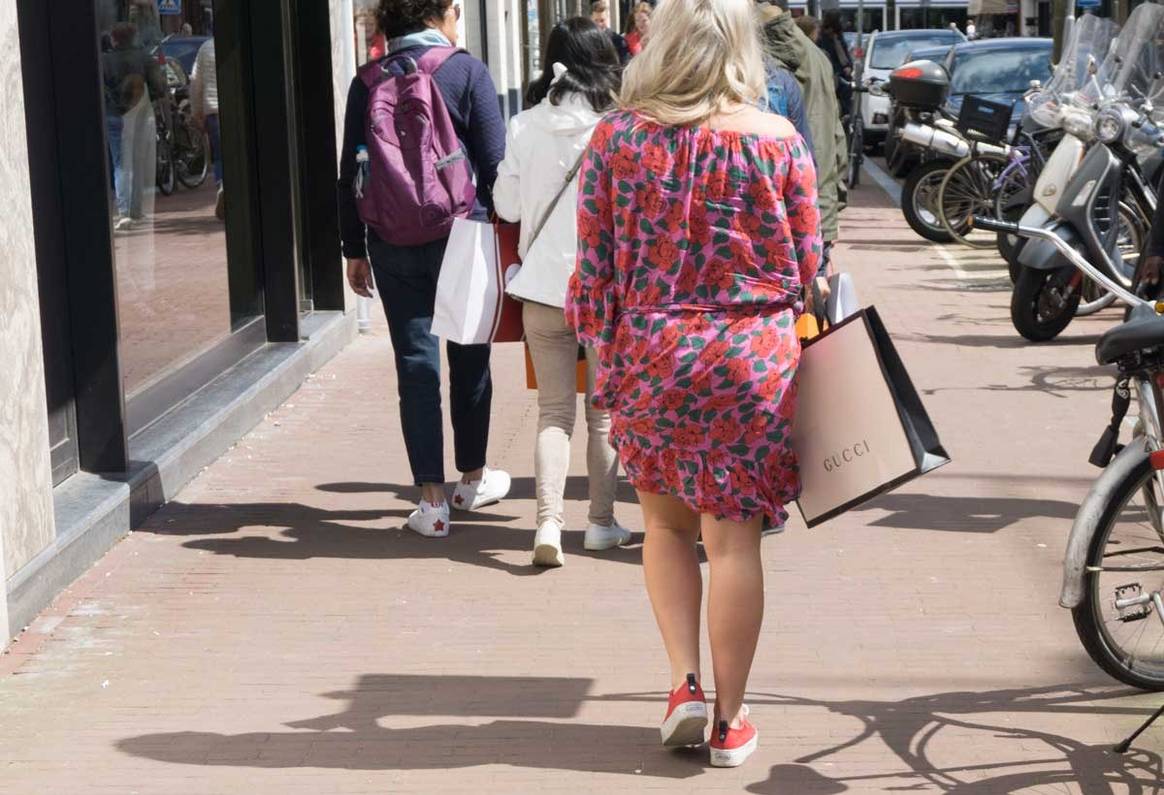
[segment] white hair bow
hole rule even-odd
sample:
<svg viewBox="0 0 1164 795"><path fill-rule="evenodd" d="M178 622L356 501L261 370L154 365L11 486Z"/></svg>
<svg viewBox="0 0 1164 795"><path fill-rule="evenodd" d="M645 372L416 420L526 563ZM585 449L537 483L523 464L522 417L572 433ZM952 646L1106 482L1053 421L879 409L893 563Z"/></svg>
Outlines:
<svg viewBox="0 0 1164 795"><path fill-rule="evenodd" d="M555 84L568 72L568 68L563 64L559 62L552 63L552 69L554 76L551 82L551 86Z"/></svg>

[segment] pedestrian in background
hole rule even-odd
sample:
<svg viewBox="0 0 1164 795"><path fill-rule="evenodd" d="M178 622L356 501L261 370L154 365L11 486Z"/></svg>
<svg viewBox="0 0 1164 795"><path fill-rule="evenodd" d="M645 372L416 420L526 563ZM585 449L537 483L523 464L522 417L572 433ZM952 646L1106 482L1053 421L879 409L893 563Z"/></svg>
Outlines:
<svg viewBox="0 0 1164 795"><path fill-rule="evenodd" d="M798 26L813 43L817 43L819 40L821 25L820 20L813 16L807 15L803 15L794 19Z"/></svg>
<svg viewBox="0 0 1164 795"><path fill-rule="evenodd" d="M625 65L630 60L630 53L625 38L611 28L609 22L609 3L605 0L595 0L591 5L591 19L598 28L606 33L615 49L620 63Z"/></svg>
<svg viewBox="0 0 1164 795"><path fill-rule="evenodd" d="M563 500L570 460L570 441L576 421L578 338L563 316L567 284L577 260L577 171L596 124L615 105L622 67L607 32L588 19L573 17L552 28L543 60L547 70L530 86L527 99L533 107L510 120L505 157L499 168L493 196L497 213L504 220L521 223L522 268L507 292L523 301L524 327L538 385L539 420L535 454L537 523L532 562L540 566L561 566L564 561L561 538L564 525ZM596 361L593 349L588 350L586 421L588 428L589 525L583 542L586 550L607 550L629 542L632 533L618 525L613 515L619 462L609 443L610 414L591 405Z"/></svg>
<svg viewBox="0 0 1164 795"><path fill-rule="evenodd" d="M217 83L215 40L212 36L198 49L190 82L190 97L193 119L198 128L205 131L209 138L215 183L217 187L215 214L219 220L225 220L225 208L219 113L219 103Z"/></svg>
<svg viewBox="0 0 1164 795"><path fill-rule="evenodd" d="M101 54L101 64L108 147L113 168L117 216L113 227L118 231L127 231L146 218L152 210L157 164L157 129L153 103L164 98L167 90L159 63L139 44L137 27L131 22L119 22L112 27L109 37L110 48Z"/></svg>
<svg viewBox="0 0 1164 795"><path fill-rule="evenodd" d="M343 248L349 283L358 295L371 298L373 271L388 322L398 378L402 430L415 484L421 488L421 502L409 518L408 527L426 537L445 537L449 534L450 510L445 491L439 340L431 333L437 282L448 237L416 246L392 245L380 239L359 217L354 190L360 150L367 150L369 86L357 75L348 93L338 193ZM508 494L511 479L506 472L485 468L492 394L489 345L447 345L456 466L463 475L452 497L457 509L472 510L497 502ZM453 54L432 74L457 136L475 174L477 203L472 216L485 221L493 207L492 188L504 150L505 128L498 105L496 89L485 64L464 51ZM433 47L455 47L460 9L450 0L380 0L378 24L388 39L388 56L364 68L383 70L382 79L394 79Z"/></svg>
<svg viewBox="0 0 1164 795"><path fill-rule="evenodd" d="M640 53L650 34L651 26L651 18L654 8L650 2L639 2L634 7L633 11L628 20L627 33L625 39L630 56L634 57Z"/></svg>
<svg viewBox="0 0 1164 795"><path fill-rule="evenodd" d="M758 11L769 55L794 74L801 88L808 124L811 129L818 184L824 252L821 262L821 275L827 275L833 242L838 238L838 215L843 206L841 199L841 188L848 161L846 139L835 89L835 79L829 59L803 32L786 11L787 0L758 0Z"/></svg>
<svg viewBox="0 0 1164 795"><path fill-rule="evenodd" d="M763 616L764 596L760 546L762 528L784 523L787 504L799 494L796 461L790 446L800 345L793 328L805 288L817 270L821 252L814 166L807 147L788 121L759 109L766 91L763 51L751 0L683 0L664 3L652 18L651 45L627 67L621 95L622 111L607 116L596 128L581 173L578 214L579 256L567 297L567 314L583 342L598 349L595 406L612 411L611 439L642 504L646 534L643 556L646 585L670 663L672 689L661 730L665 746L702 744L708 717L700 676L701 574L696 542L701 535L711 570L708 618L716 696L710 746L712 766L736 766L754 751L758 737L743 700Z"/></svg>
<svg viewBox="0 0 1164 795"><path fill-rule="evenodd" d="M790 121L804 140L810 152L813 151L811 128L808 123L804 107L802 91L794 75L772 56L765 55L765 64L767 94L766 99L766 110L783 116Z"/></svg>
<svg viewBox="0 0 1164 795"><path fill-rule="evenodd" d="M852 89L851 85L854 63L843 34L843 24L840 12L834 10L825 14L823 18L817 44L829 59L835 76L836 91L842 117L851 113L852 97Z"/></svg>

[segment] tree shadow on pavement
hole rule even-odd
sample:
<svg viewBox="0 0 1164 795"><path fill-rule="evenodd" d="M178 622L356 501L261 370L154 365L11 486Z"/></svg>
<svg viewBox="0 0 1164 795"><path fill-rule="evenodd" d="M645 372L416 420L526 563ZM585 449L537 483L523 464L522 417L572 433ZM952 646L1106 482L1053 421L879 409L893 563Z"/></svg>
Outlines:
<svg viewBox="0 0 1164 795"><path fill-rule="evenodd" d="M885 527L902 529L970 533L995 533L1026 518L1045 518L1072 521L1078 511L1078 504L1063 501L1040 499L985 497L958 497L922 494L898 493L880 497L854 509L856 511L878 510L889 511L889 515L868 523L868 527Z"/></svg>
<svg viewBox="0 0 1164 795"><path fill-rule="evenodd" d="M469 521L455 521L451 535L444 539L424 539L401 526L411 509L329 510L297 503L189 504L174 502L164 508L137 531L162 535L195 536L221 536L254 529L255 533L230 537L201 538L183 543L186 548L242 558L282 560L306 560L314 558L376 559L393 560L416 559L439 559L502 571L519 577L545 573L547 569L510 562L499 557L504 553L520 553L524 558L532 549L533 531L483 523L488 514L467 514ZM617 563L640 565L641 552L636 543L630 546L599 552L585 551L582 546L582 533L564 534L565 554L589 557ZM372 522L382 525L391 517L393 526L354 527L346 522Z"/></svg>
<svg viewBox="0 0 1164 795"><path fill-rule="evenodd" d="M307 767L361 770L440 770L489 765L683 779L700 774L707 752L669 753L659 746L658 728L562 722L577 715L593 684L591 679L546 677L442 676L376 674L361 676L352 690L325 694L327 698L350 702L342 712L288 723L293 732L261 732L231 735L208 732L180 732L129 737L116 743L119 750L133 756L174 764L252 768L288 768ZM394 718L438 717L445 721L423 726L407 719L396 729L384 725ZM448 718L492 719L484 721L455 722Z"/></svg>

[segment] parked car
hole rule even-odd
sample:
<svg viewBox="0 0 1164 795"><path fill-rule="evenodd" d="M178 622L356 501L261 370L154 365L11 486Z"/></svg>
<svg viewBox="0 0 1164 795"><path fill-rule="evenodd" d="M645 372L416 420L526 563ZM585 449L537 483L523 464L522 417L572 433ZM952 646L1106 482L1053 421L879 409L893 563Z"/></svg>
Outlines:
<svg viewBox="0 0 1164 795"><path fill-rule="evenodd" d="M1048 38L1001 38L961 43L949 48L933 48L911 52L908 60L935 60L946 69L950 77L950 91L940 112L951 119L957 119L965 96L972 94L999 102L1013 103L1010 127L1011 136L1025 108L1023 96L1034 79L1046 84L1052 73L1052 40ZM889 171L898 176L904 174L919 159L920 153L915 148L900 143L900 130L909 119L908 112L891 104L889 131L887 135L885 153Z"/></svg>
<svg viewBox="0 0 1164 795"><path fill-rule="evenodd" d="M171 36L162 40L158 48L166 58L177 61L188 75L192 74L195 60L199 50L209 37L203 36Z"/></svg>
<svg viewBox="0 0 1164 795"><path fill-rule="evenodd" d="M877 32L869 37L860 77L861 83L869 92L862 97L861 108L864 141L867 146L884 140L889 127L890 113L890 100L884 89L884 84L892 70L903 64L913 51L944 45L951 46L966 41L960 32L946 28Z"/></svg>

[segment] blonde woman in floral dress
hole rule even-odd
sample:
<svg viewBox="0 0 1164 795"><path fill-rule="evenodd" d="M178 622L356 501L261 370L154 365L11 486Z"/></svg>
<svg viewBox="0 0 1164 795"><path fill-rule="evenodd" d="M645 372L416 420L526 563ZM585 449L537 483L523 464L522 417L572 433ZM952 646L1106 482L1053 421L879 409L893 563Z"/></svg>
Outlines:
<svg viewBox="0 0 1164 795"><path fill-rule="evenodd" d="M611 439L641 500L646 530L644 565L647 588L670 662L672 688L661 732L665 745L702 744L709 716L701 686L699 637L702 584L696 545L701 534L710 565L708 619L716 697L710 747L713 766L738 766L755 750L758 736L743 700L762 620L764 597L760 545L762 527L784 523L786 504L798 495L797 465L790 443L800 349L794 327L806 285L819 266L821 241L812 155L788 120L755 109L765 90L764 64L751 0L690 0L664 3L652 18L652 44L627 68L621 100L623 110L607 117L595 130L581 176L578 210L579 254L565 309L582 342L597 349L599 362L594 403L612 413Z"/></svg>

